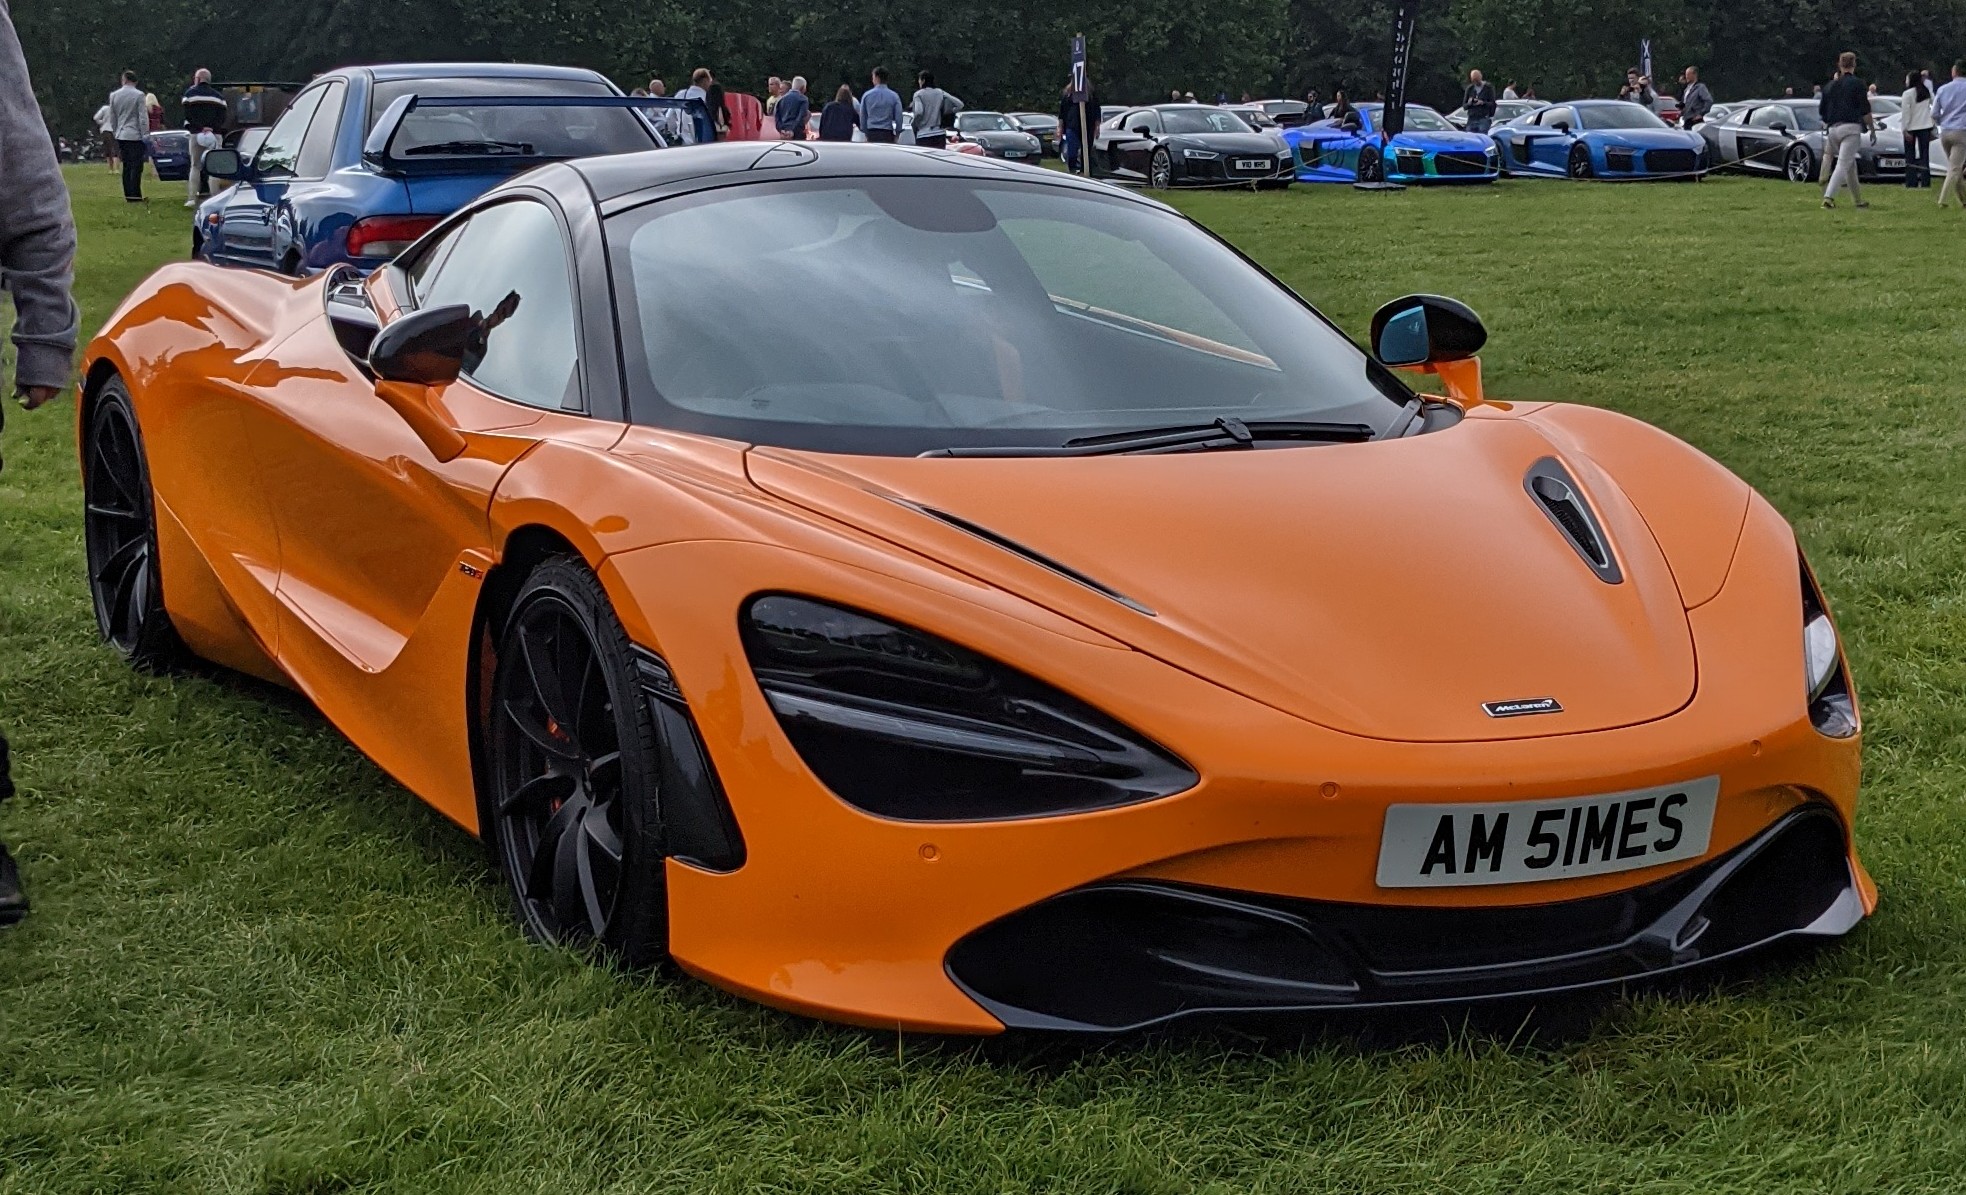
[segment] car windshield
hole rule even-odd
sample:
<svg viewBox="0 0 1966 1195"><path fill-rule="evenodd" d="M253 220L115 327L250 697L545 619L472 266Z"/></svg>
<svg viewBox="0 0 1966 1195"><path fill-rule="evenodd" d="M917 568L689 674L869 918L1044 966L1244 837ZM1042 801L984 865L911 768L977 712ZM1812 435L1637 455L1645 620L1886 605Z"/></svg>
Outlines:
<svg viewBox="0 0 1966 1195"><path fill-rule="evenodd" d="M1405 128L1410 131L1432 132L1443 131L1457 131L1441 115L1429 108L1409 104L1405 109Z"/></svg>
<svg viewBox="0 0 1966 1195"><path fill-rule="evenodd" d="M1239 114L1225 109L1169 108L1160 111L1164 133L1170 134L1247 133L1253 129Z"/></svg>
<svg viewBox="0 0 1966 1195"><path fill-rule="evenodd" d="M1630 129L1649 129L1669 127L1650 109L1638 104L1627 102L1616 102L1576 108L1581 128L1599 130Z"/></svg>
<svg viewBox="0 0 1966 1195"><path fill-rule="evenodd" d="M408 114L388 149L397 158L502 155L566 158L647 150L657 143L643 120L628 109L508 106L420 108ZM367 116L370 129L396 99L411 93L426 97L525 96L615 96L616 92L599 80L477 77L382 81L375 83Z"/></svg>
<svg viewBox="0 0 1966 1195"><path fill-rule="evenodd" d="M607 227L635 421L747 442L855 453L910 455L946 447L1056 446L1076 437L1223 419L1349 422L1384 430L1411 394L1315 312L1187 219L1140 201L1063 186L1010 180L898 177L751 184L648 204L610 217Z"/></svg>
<svg viewBox="0 0 1966 1195"><path fill-rule="evenodd" d="M1017 131L1017 127L1003 114L991 112L964 112L956 115L956 129L963 132L996 131Z"/></svg>

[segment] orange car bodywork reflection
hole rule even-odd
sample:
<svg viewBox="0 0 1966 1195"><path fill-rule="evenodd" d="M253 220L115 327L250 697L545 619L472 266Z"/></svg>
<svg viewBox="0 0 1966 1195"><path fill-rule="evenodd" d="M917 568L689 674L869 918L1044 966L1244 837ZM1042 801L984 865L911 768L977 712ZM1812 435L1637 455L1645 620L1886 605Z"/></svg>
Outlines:
<svg viewBox="0 0 1966 1195"><path fill-rule="evenodd" d="M1799 624L1768 612L1796 610L1797 545L1782 517L1724 469L1661 433L1607 412L1562 406L1473 404L1458 428L1389 442L1194 456L956 460L833 456L763 448L523 407L454 383L435 399L466 449L439 462L338 347L313 284L193 265L164 269L130 297L88 351L85 387L117 371L131 387L158 491L165 603L190 647L209 658L295 686L390 774L468 830L477 829L470 684L486 585L516 535L550 531L593 564L633 640L666 658L699 724L746 841L746 864L729 874L668 862L672 954L691 973L774 1006L867 1025L987 1033L1002 1026L947 977L943 956L967 932L1053 894L1107 877L1151 877L1334 901L1388 904L1530 904L1606 893L1696 864L1493 888L1381 890L1374 879L1379 830L1389 803L1567 798L1720 775L1722 788L1708 858L1739 845L1804 800L1831 804L1850 825L1859 782L1859 741L1825 739L1807 719ZM1169 748L1202 777L1187 793L1126 808L1036 820L925 824L883 820L847 806L818 783L778 726L736 637L740 605L769 589L801 593L925 628L1057 685ZM1523 465L1557 455L1589 493L1630 581L1609 594L1519 491ZM1148 605L1151 617L935 518L937 510L995 529ZM1561 692L1561 715L1493 722L1480 702Z"/></svg>

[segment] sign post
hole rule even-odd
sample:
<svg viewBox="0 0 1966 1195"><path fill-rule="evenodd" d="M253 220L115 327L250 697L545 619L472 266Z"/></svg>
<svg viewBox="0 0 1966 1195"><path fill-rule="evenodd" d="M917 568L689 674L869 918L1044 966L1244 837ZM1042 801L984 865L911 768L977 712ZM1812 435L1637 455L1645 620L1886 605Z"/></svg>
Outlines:
<svg viewBox="0 0 1966 1195"><path fill-rule="evenodd" d="M1396 0L1389 74L1379 119L1379 176L1372 179L1359 178L1354 185L1359 189L1396 191L1405 189L1401 185L1386 180L1384 167L1392 139L1404 130L1405 92L1420 0Z"/></svg>
<svg viewBox="0 0 1966 1195"><path fill-rule="evenodd" d="M1087 178L1091 177L1091 143L1087 118L1087 106L1089 95L1089 81L1085 37L1082 32L1074 35L1071 44L1071 98L1077 105L1080 163L1080 169Z"/></svg>

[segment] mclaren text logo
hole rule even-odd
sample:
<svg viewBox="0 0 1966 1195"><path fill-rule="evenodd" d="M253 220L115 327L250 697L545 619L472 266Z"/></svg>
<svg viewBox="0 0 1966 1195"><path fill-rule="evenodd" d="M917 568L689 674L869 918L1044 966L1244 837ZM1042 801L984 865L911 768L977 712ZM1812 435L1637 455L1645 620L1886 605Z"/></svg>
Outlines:
<svg viewBox="0 0 1966 1195"><path fill-rule="evenodd" d="M1553 697L1484 702L1482 708L1487 715L1494 718L1501 718L1540 714L1560 713L1564 707Z"/></svg>

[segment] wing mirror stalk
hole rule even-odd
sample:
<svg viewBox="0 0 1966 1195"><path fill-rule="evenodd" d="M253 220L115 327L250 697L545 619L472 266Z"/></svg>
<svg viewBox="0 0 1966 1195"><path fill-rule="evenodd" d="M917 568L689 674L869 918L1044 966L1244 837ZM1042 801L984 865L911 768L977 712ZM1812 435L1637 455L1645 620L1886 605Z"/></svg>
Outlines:
<svg viewBox="0 0 1966 1195"><path fill-rule="evenodd" d="M434 401L439 390L457 379L465 358L479 340L482 321L466 305L458 304L411 312L387 324L374 336L367 359L376 378L375 393L396 412L441 463L456 459L468 445L463 435L440 416Z"/></svg>
<svg viewBox="0 0 1966 1195"><path fill-rule="evenodd" d="M1371 320L1371 343L1374 355L1386 366L1437 375L1447 389L1449 398L1466 409L1484 402L1478 353L1488 335L1478 315L1464 303L1443 296L1418 294L1397 299L1381 307Z"/></svg>

